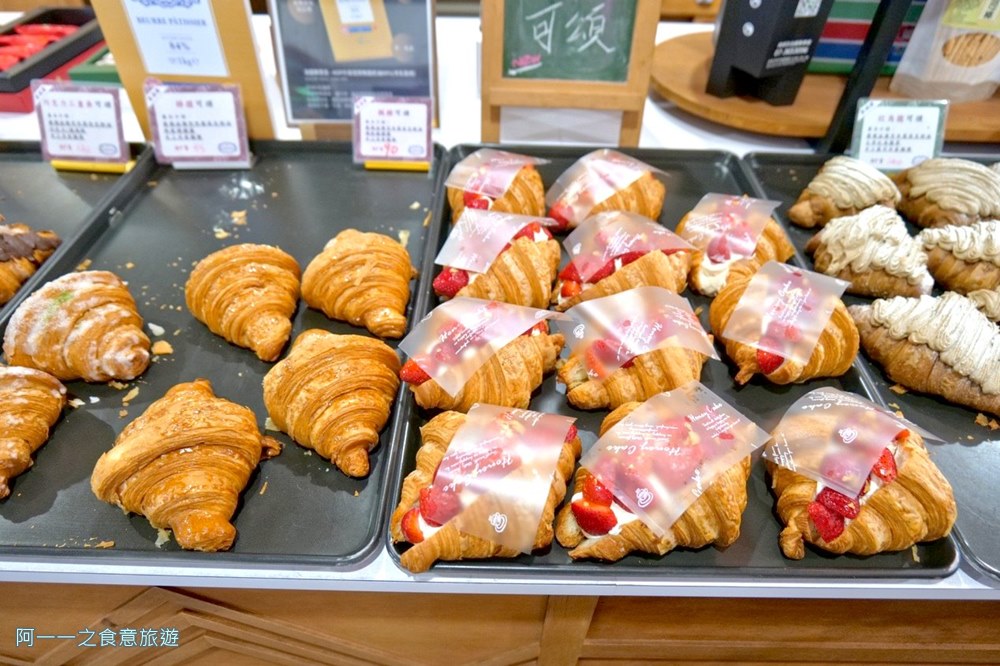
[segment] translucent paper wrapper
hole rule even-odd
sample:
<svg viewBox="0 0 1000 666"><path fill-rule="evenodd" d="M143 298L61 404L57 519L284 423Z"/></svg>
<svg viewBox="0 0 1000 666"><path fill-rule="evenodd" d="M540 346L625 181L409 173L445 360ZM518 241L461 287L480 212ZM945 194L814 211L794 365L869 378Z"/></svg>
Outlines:
<svg viewBox="0 0 1000 666"><path fill-rule="evenodd" d="M401 349L451 396L457 395L474 373L496 353L515 338L543 320L564 316L555 312L466 297L458 297L440 305L423 318L399 344Z"/></svg>
<svg viewBox="0 0 1000 666"><path fill-rule="evenodd" d="M773 440L763 454L768 460L824 484L849 497L857 497L882 453L901 431L908 430L918 433L926 439L941 439L912 423L859 396L832 388L820 388L807 393L788 409L773 433Z"/></svg>
<svg viewBox="0 0 1000 666"><path fill-rule="evenodd" d="M676 234L656 222L636 213L616 211L609 211L592 216L583 221L564 241L564 246L584 283L609 262L620 256L635 252L694 250L693 246Z"/></svg>
<svg viewBox="0 0 1000 666"><path fill-rule="evenodd" d="M557 226L556 221L551 219L497 212L466 207L456 223L435 260L437 264L479 273L484 273L511 241L516 234L529 224L536 222L545 227Z"/></svg>
<svg viewBox="0 0 1000 666"><path fill-rule="evenodd" d="M446 187L455 188L496 199L504 195L518 172L526 165L548 164L548 160L495 149L484 148L476 151L464 159L453 168L446 181Z"/></svg>
<svg viewBox="0 0 1000 666"><path fill-rule="evenodd" d="M687 216L681 236L699 250L704 251L711 261L719 263L733 259L752 257L760 237L767 222L780 202L721 194L710 193L705 195Z"/></svg>
<svg viewBox="0 0 1000 666"><path fill-rule="evenodd" d="M583 156L559 177L546 194L546 205L551 209L559 211L560 216L572 226L576 226L586 218L594 207L618 191L628 187L647 172L664 172L625 154L609 149L600 149Z"/></svg>
<svg viewBox="0 0 1000 666"><path fill-rule="evenodd" d="M580 462L612 492L615 498L660 536L666 533L684 513L720 475L765 443L770 438L768 434L699 382L693 381L671 392L661 393L651 398L601 437Z"/></svg>
<svg viewBox="0 0 1000 666"><path fill-rule="evenodd" d="M724 338L731 339L805 365L808 361L819 338L849 282L771 261L765 264L751 280L735 309L722 334Z"/></svg>
<svg viewBox="0 0 1000 666"><path fill-rule="evenodd" d="M434 510L425 518L442 525L452 519L459 530L525 553L532 551L541 516L546 504L561 451L574 418L524 410L477 404L471 408L464 424L456 433L437 471L431 488Z"/></svg>
<svg viewBox="0 0 1000 666"><path fill-rule="evenodd" d="M687 300L663 288L650 286L637 288L607 297L583 302L565 312L567 319L556 320L555 324L570 343L571 354L583 354L590 379L605 379L636 356L658 349L674 346L694 350L718 360L715 349Z"/></svg>

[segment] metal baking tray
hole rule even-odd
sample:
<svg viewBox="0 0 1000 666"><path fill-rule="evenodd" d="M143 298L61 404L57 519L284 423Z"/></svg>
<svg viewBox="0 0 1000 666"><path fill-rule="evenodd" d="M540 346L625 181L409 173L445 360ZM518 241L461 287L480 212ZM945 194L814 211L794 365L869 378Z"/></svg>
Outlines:
<svg viewBox="0 0 1000 666"><path fill-rule="evenodd" d="M957 548L949 538L918 546L914 551L881 554L872 557L832 556L808 545L805 558L799 561L785 559L778 548L778 536L782 527L774 512L774 501L759 453L754 459L740 538L724 552L713 548L675 550L662 557L633 554L614 564L582 560L574 563L555 541L549 550L508 560L437 562L432 570L438 574L480 571L495 574L641 576L645 580L652 576L876 577L891 578L943 577L958 567ZM672 230L705 193L755 194L755 188L743 164L735 155L720 151L632 150L625 151L669 174L665 204L659 221ZM831 386L869 396L876 389L862 366L856 365L843 378L816 380L803 385L775 386L757 377L742 388L734 383L735 368L717 342L721 362L708 360L700 381L770 431L792 403L807 392L821 386ZM450 212L442 187L438 189L414 314L419 318L439 303L430 285L437 270L432 259L448 235ZM554 375L548 377L531 401L531 409L576 417L585 451L596 441L599 426L608 411L585 412L570 407L565 398L565 387L556 382ZM415 466L415 456L420 444L418 428L434 415L417 407L408 390L399 407L403 421L397 433L401 463L393 484L392 509L398 503L402 480ZM571 163L591 149L578 147L541 148L533 146L503 148L552 160L539 168L547 188ZM458 146L450 151L441 170L443 179L453 165L480 146ZM702 307L701 319L707 331L709 299L685 291L695 309ZM396 563L406 544L393 544L388 537L388 548Z"/></svg>
<svg viewBox="0 0 1000 666"><path fill-rule="evenodd" d="M945 442L927 442L932 458L952 485L958 506L955 535L965 555L987 572L1000 578L1000 534L996 531L1000 521L1000 504L993 489L1000 466L1000 432L975 424L977 411L947 402L940 397L912 392L898 394L890 389L894 384L876 364L867 360L862 351L862 362L869 367L879 395L891 408L901 410L906 417L942 438ZM797 249L801 251L817 229L803 229L787 222L786 211L831 155L762 153L750 153L744 159L763 195L784 202L776 213L785 225ZM957 156L987 164L1000 161L1000 156ZM845 295L847 304L868 303L874 299ZM907 222L911 234L916 235L920 228Z"/></svg>
<svg viewBox="0 0 1000 666"><path fill-rule="evenodd" d="M130 201L121 211L105 210L58 262L46 265L45 278L50 280L89 259L91 268L112 270L127 280L145 321L162 327L175 353L161 358L131 385L140 389L122 417L124 390L78 382L67 385L70 392L87 404L65 412L47 444L37 452L33 469L13 480L11 497L0 504L0 554L33 554L97 559L104 563L127 557L141 563L231 567L241 563L330 567L353 565L369 556L381 545L379 532L386 511L388 465L392 452L388 424L371 458L371 475L362 479L350 479L324 459L275 432L269 432L285 444L282 454L260 464L245 490L233 521L239 533L232 551L208 554L181 551L173 539L157 548L157 533L143 517L129 516L93 496L88 482L94 464L124 426L175 384L203 377L210 379L218 395L253 408L263 429L265 421L261 381L272 365L258 360L253 352L229 344L195 320L185 307L183 289L193 262L222 247L243 242L277 244L294 256L303 268L337 232L349 227L381 232L393 237L409 233L408 247L416 264L421 260L425 234L424 223L436 173L368 172L353 163L350 144L274 142L252 144L257 161L251 170L180 171L145 160L135 168ZM300 303L294 321L293 338L308 328L365 335L367 331L330 319ZM95 549L100 542L114 542L113 548Z"/></svg>

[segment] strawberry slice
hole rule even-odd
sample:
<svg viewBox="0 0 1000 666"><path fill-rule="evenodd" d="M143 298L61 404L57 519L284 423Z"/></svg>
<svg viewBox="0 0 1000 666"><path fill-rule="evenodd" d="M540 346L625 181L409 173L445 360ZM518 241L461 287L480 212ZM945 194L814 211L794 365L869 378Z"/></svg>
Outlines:
<svg viewBox="0 0 1000 666"><path fill-rule="evenodd" d="M591 475L585 480L582 493L584 499L595 504L606 506L611 506L613 499L613 493L607 488L595 477Z"/></svg>
<svg viewBox="0 0 1000 666"><path fill-rule="evenodd" d="M412 385L417 386L431 379L431 378L413 359L409 359L401 368L399 372L399 376L401 380Z"/></svg>
<svg viewBox="0 0 1000 666"><path fill-rule="evenodd" d="M707 254L710 260L715 263L721 263L729 260L731 255L726 234L723 233L713 238L706 247Z"/></svg>
<svg viewBox="0 0 1000 666"><path fill-rule="evenodd" d="M578 430L575 424L571 424L568 431L564 441L569 442L575 439L578 435Z"/></svg>
<svg viewBox="0 0 1000 666"><path fill-rule="evenodd" d="M907 429L902 429L894 438L893 442L899 443L905 441L910 435L910 431Z"/></svg>
<svg viewBox="0 0 1000 666"><path fill-rule="evenodd" d="M661 481L669 487L676 490L684 487L691 479L695 470L701 462L703 455L700 445L693 445L680 441L676 455L672 452L668 453L662 453L653 460L656 473Z"/></svg>
<svg viewBox="0 0 1000 666"><path fill-rule="evenodd" d="M469 273L462 269L456 269L451 267L447 267L435 277L432 283L432 287L437 294L441 297L448 298L452 298L463 288L469 284Z"/></svg>
<svg viewBox="0 0 1000 666"><path fill-rule="evenodd" d="M898 473L894 457L891 451L887 448L884 448L880 457L873 467L872 472L885 483L890 483L897 477Z"/></svg>
<svg viewBox="0 0 1000 666"><path fill-rule="evenodd" d="M407 511L403 516L401 523L401 529L406 540L414 545L420 543L425 539L419 524L419 520L420 514L418 508L414 507Z"/></svg>
<svg viewBox="0 0 1000 666"><path fill-rule="evenodd" d="M844 517L838 514L817 501L813 501L808 506L808 514L823 541L829 542L834 540L841 535L845 527Z"/></svg>
<svg viewBox="0 0 1000 666"><path fill-rule="evenodd" d="M758 348L756 351L756 360L761 372L766 376L774 372L783 364L785 359L780 355Z"/></svg>
<svg viewBox="0 0 1000 666"><path fill-rule="evenodd" d="M533 240L537 233L543 232L548 239L552 239L552 234L538 222L531 222L516 233L513 239L515 240L519 238L527 238Z"/></svg>
<svg viewBox="0 0 1000 666"><path fill-rule="evenodd" d="M571 280L564 280L560 289L560 295L566 299L572 298L581 293L582 289L582 285L579 281Z"/></svg>
<svg viewBox="0 0 1000 666"><path fill-rule="evenodd" d="M566 281L582 282L582 279L577 269L576 265L572 262L568 263L558 275L559 279Z"/></svg>
<svg viewBox="0 0 1000 666"><path fill-rule="evenodd" d="M457 493L443 491L433 486L421 488L419 499L420 513L428 524L435 526L441 526L460 512L461 504Z"/></svg>
<svg viewBox="0 0 1000 666"><path fill-rule="evenodd" d="M572 511L580 528L588 535L599 536L606 534L617 524L617 520L612 509L608 506L597 504L583 499L571 503Z"/></svg>
<svg viewBox="0 0 1000 666"><path fill-rule="evenodd" d="M826 487L816 496L816 501L835 512L841 516L852 519L857 517L861 507L857 499L849 497L831 488Z"/></svg>
<svg viewBox="0 0 1000 666"><path fill-rule="evenodd" d="M566 230L570 225L570 220L573 216L573 211L571 206L564 202L560 201L551 206L548 216L553 219L559 224L554 229L557 233Z"/></svg>
<svg viewBox="0 0 1000 666"><path fill-rule="evenodd" d="M521 335L530 336L537 334L549 334L548 321L541 321L530 328Z"/></svg>

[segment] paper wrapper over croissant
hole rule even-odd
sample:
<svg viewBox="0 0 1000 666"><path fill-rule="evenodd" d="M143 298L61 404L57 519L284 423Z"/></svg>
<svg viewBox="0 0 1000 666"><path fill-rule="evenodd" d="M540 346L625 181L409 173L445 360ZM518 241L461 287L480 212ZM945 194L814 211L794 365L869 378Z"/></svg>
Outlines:
<svg viewBox="0 0 1000 666"><path fill-rule="evenodd" d="M276 426L298 443L313 450L332 462L347 475L361 478L369 473L369 451L379 443L379 433L387 421L399 382L398 375L400 364L396 353L383 342L365 336L337 335L316 329L304 332L296 339L288 356L273 367L263 380L265 406Z"/></svg>
<svg viewBox="0 0 1000 666"><path fill-rule="evenodd" d="M60 238L52 231L33 231L25 224L0 225L0 306L6 303L13 297L20 287L55 250L60 244ZM4 220L0 215L0 223Z"/></svg>
<svg viewBox="0 0 1000 666"><path fill-rule="evenodd" d="M148 366L150 358L150 341L142 330L143 322L136 310L136 305L124 282L112 273L104 271L86 271L66 275L49 282L22 302L10 320L4 338L4 350L8 364L40 369L64 381L82 379L89 382L105 382L113 379L130 380L142 374Z"/></svg>
<svg viewBox="0 0 1000 666"><path fill-rule="evenodd" d="M401 338L406 328L406 308L410 297L409 282L417 273L411 264L409 254L400 243L384 235L348 229L339 233L307 267L302 280L302 297L310 307L320 310L330 318L346 321L357 326L363 326L380 338Z"/></svg>
<svg viewBox="0 0 1000 666"><path fill-rule="evenodd" d="M476 208L485 208L492 211L535 216L545 215L545 190L541 176L534 165L526 164L520 168L502 195L494 198L467 192L457 187L447 187L447 195L452 214L452 223L456 222L466 208L468 200Z"/></svg>
<svg viewBox="0 0 1000 666"><path fill-rule="evenodd" d="M280 453L281 443L260 433L254 413L248 408L215 396L208 380L201 379L174 386L160 399L152 403L141 416L127 425L115 441L114 446L98 460L91 477L91 488L98 498L130 512L144 515L154 528L172 530L179 545L184 549L214 551L229 549L236 536L236 528L229 522L236 510L240 495L259 462Z"/></svg>
<svg viewBox="0 0 1000 666"><path fill-rule="evenodd" d="M28 368L0 366L0 455L0 500L10 495L9 481L32 466L32 454L47 441L50 429L58 419L66 403L66 389L57 379L46 373Z"/></svg>
<svg viewBox="0 0 1000 666"><path fill-rule="evenodd" d="M185 296L188 308L197 319L207 325L212 332L239 346L253 350L261 360L270 362L277 359L291 334L293 316L298 302L300 267L294 258L277 248L265 245L241 244L215 252L202 259L192 271L185 288Z"/></svg>

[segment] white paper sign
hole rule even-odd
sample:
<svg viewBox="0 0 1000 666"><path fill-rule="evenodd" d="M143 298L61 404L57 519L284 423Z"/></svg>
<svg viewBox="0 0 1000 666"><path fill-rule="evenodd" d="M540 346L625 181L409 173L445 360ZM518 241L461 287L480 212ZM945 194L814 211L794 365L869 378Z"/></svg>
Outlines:
<svg viewBox="0 0 1000 666"><path fill-rule="evenodd" d="M43 155L46 160L61 159L95 162L126 162L130 156L129 148L124 138L121 120L119 93L117 88L107 87L84 86L63 82L34 80L32 85L36 114L39 122Z"/></svg>
<svg viewBox="0 0 1000 666"><path fill-rule="evenodd" d="M155 154L159 162L176 164L193 163L208 167L226 168L250 159L245 120L238 86L217 84L179 85L162 84L148 81L145 87L146 100L149 111Z"/></svg>
<svg viewBox="0 0 1000 666"><path fill-rule="evenodd" d="M374 16L370 0L337 0L336 4L341 23L345 25L360 24L371 24L375 22Z"/></svg>
<svg viewBox="0 0 1000 666"><path fill-rule="evenodd" d="M229 73L212 11L211 0L122 0L147 73L161 75L187 75L217 77L227 77Z"/></svg>
<svg viewBox="0 0 1000 666"><path fill-rule="evenodd" d="M877 100L864 98L859 101L852 143L852 155L880 170L895 171L909 168L938 154L942 148L948 101L940 100Z"/></svg>
<svg viewBox="0 0 1000 666"><path fill-rule="evenodd" d="M354 111L354 162L378 160L429 162L431 158L431 100L427 98L400 98L362 96L355 98Z"/></svg>

